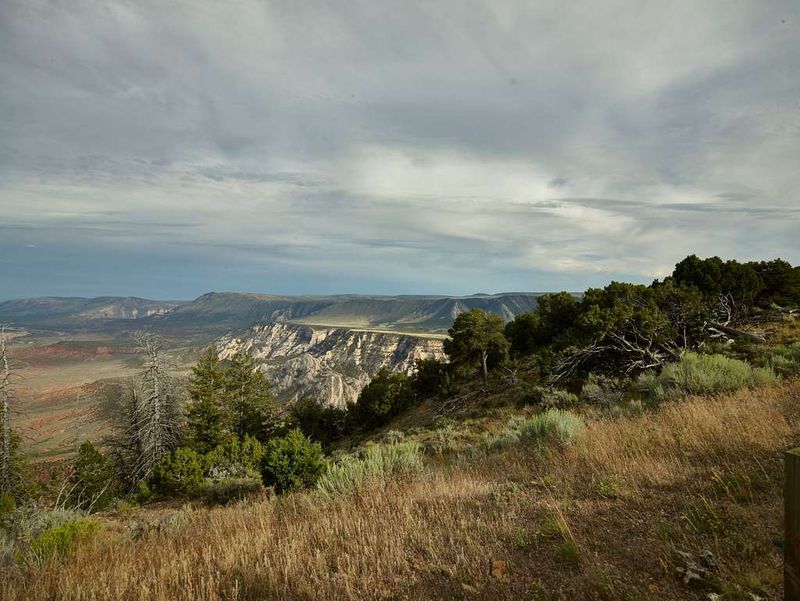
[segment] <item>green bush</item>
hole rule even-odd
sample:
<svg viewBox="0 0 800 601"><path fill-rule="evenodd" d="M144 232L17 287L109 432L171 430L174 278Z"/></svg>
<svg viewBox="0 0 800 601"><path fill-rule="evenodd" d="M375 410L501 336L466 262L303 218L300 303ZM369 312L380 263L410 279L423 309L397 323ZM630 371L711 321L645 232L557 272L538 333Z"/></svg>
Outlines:
<svg viewBox="0 0 800 601"><path fill-rule="evenodd" d="M232 478L241 478L257 474L264 451L263 445L256 439L246 434L242 440L236 437L231 437L227 442L217 446L204 456L204 466L207 476L213 479Z"/></svg>
<svg viewBox="0 0 800 601"><path fill-rule="evenodd" d="M520 395L516 404L523 406L530 405L540 405L546 407L566 407L576 405L579 400L577 396L563 389L534 385L526 384L521 386Z"/></svg>
<svg viewBox="0 0 800 601"><path fill-rule="evenodd" d="M484 451L492 452L503 451L519 443L520 439L520 426L525 421L523 417L519 416L512 416L502 430L496 434L486 433L482 444Z"/></svg>
<svg viewBox="0 0 800 601"><path fill-rule="evenodd" d="M385 482L387 478L418 473L423 469L422 451L420 444L414 441L410 441L384 445L370 445L363 452L361 457L350 455L330 466L317 484L317 489L324 494L332 496L365 486Z"/></svg>
<svg viewBox="0 0 800 601"><path fill-rule="evenodd" d="M626 390L626 382L620 380L616 378L595 374L590 374L580 390L580 400L585 403L602 406L608 406L620 403L624 398Z"/></svg>
<svg viewBox="0 0 800 601"><path fill-rule="evenodd" d="M346 433L348 429L348 410L334 407L325 407L313 399L300 399L290 406L290 421L302 430L304 434L324 445L328 445Z"/></svg>
<svg viewBox="0 0 800 601"><path fill-rule="evenodd" d="M131 495L130 499L133 503L140 504L144 504L148 502L152 499L153 495L152 491L145 481L141 481L136 491Z"/></svg>
<svg viewBox="0 0 800 601"><path fill-rule="evenodd" d="M49 528L43 531L30 542L30 553L33 558L40 563L55 557L64 557L75 543L92 535L100 528L100 524L92 520L80 519Z"/></svg>
<svg viewBox="0 0 800 601"><path fill-rule="evenodd" d="M86 441L80 446L70 478L71 487L69 496L69 500L74 507L89 511L100 511L108 507L114 497L117 487L116 474L110 461L90 442Z"/></svg>
<svg viewBox="0 0 800 601"><path fill-rule="evenodd" d="M267 443L261 464L261 473L264 484L268 486L273 486L276 492L280 493L300 488L313 486L317 481L325 468L325 463L320 443L313 442L298 429L293 429L287 436L273 439Z"/></svg>
<svg viewBox="0 0 800 601"><path fill-rule="evenodd" d="M0 569L14 563L16 556L16 546L12 538L2 529L0 529Z"/></svg>
<svg viewBox="0 0 800 601"><path fill-rule="evenodd" d="M351 425L366 431L382 426L395 416L410 406L414 400L414 392L411 385L411 379L406 374L392 371L388 368L382 368L372 379L361 392L356 403L349 407L349 420Z"/></svg>
<svg viewBox="0 0 800 601"><path fill-rule="evenodd" d="M786 377L800 375L800 343L794 343L790 345L779 347L769 347L763 350L753 359L753 363L758 366L770 369L779 375Z"/></svg>
<svg viewBox="0 0 800 601"><path fill-rule="evenodd" d="M177 496L192 495L203 483L203 459L192 449L184 447L179 447L162 458L154 467L149 479L149 486L154 492L163 496Z"/></svg>
<svg viewBox="0 0 800 601"><path fill-rule="evenodd" d="M583 420L578 416L568 411L557 409L549 409L543 413L532 417L521 423L519 429L521 442L534 442L538 444L553 442L563 445L570 443L578 434L583 427Z"/></svg>
<svg viewBox="0 0 800 601"><path fill-rule="evenodd" d="M694 394L719 394L746 388L753 388L776 381L776 376L771 369L753 367L746 362L719 355L703 355L689 352L684 354L678 362L667 365L658 376L646 374L640 377L639 384L648 391L651 400L663 400L677 398Z"/></svg>
<svg viewBox="0 0 800 601"><path fill-rule="evenodd" d="M453 391L454 377L451 366L447 362L433 358L415 360L414 371L411 377L411 384L415 394L419 397L423 398L437 396L435 395L444 396Z"/></svg>
<svg viewBox="0 0 800 601"><path fill-rule="evenodd" d="M2 527L5 517L13 512L16 508L16 501L12 495L4 494L0 496L0 527Z"/></svg>
<svg viewBox="0 0 800 601"><path fill-rule="evenodd" d="M241 500L261 492L263 486L260 478L246 477L239 477L237 478L225 478L218 480L208 480L201 486L197 492L198 497L208 504L226 504L234 501Z"/></svg>

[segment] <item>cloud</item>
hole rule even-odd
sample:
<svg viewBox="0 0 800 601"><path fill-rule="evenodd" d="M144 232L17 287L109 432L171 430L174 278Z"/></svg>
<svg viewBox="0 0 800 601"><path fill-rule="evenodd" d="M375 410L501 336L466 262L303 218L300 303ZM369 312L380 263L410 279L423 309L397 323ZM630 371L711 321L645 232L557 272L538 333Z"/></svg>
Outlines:
<svg viewBox="0 0 800 601"><path fill-rule="evenodd" d="M402 9L384 2L269 2L187 3L12 0L0 4L0 251L10 295L46 292L48 284L67 289L86 269L58 260L98 252L122 265L138 288L126 290L112 263L96 265L83 290L185 296L221 286L279 292L384 291L470 292L479 289L580 289L613 278L650 280L689 252L748 258L781 256L798 263L800 113L798 80L800 9L793 2L673 2L632 7L626 2L403 3ZM151 286L146 282L154 260L175 270ZM38 245L28 258L10 250L10 243Z"/></svg>

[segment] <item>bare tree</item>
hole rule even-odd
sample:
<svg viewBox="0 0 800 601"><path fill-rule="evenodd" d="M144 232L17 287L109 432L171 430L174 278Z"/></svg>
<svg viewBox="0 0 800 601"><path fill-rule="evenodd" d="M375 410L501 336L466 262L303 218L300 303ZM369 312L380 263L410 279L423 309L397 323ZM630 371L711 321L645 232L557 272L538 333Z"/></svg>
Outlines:
<svg viewBox="0 0 800 601"><path fill-rule="evenodd" d="M128 398L123 401L121 409L122 432L110 442L115 455L124 468L126 477L131 487L135 487L148 477L154 465L165 455L176 447L179 441L182 414L181 409L182 404L177 385L168 372L169 365L164 355L160 338L154 334L139 332L134 335L134 339L144 359L144 370L131 379Z"/></svg>
<svg viewBox="0 0 800 601"><path fill-rule="evenodd" d="M16 481L19 476L14 464L14 449L13 432L11 428L11 403L13 399L13 380L15 375L8 352L5 326L0 326L0 426L3 430L0 430L0 495L14 492Z"/></svg>

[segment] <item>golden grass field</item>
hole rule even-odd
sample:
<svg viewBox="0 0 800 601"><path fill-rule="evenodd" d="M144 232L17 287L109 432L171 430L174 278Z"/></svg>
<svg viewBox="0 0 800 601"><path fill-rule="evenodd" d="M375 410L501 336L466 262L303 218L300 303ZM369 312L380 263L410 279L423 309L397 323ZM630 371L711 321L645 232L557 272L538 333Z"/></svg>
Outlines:
<svg viewBox="0 0 800 601"><path fill-rule="evenodd" d="M113 600L400 599L596 599L600 600L707 599L712 592L724 599L778 598L781 580L781 552L774 542L782 537L782 451L800 444L800 381L755 391L745 391L719 398L696 398L633 417L592 419L574 445L542 456L522 447L506 453L436 464L419 477L329 500L312 493L291 494L281 498L252 500L221 508L164 507L102 516L106 526L101 534L78 546L67 559L8 571L0 581L0 598L10 600ZM686 587L675 570L685 563L678 552L696 553L711 550L717 566L700 586ZM134 520L157 519L164 525L139 538L130 537L127 526Z"/></svg>

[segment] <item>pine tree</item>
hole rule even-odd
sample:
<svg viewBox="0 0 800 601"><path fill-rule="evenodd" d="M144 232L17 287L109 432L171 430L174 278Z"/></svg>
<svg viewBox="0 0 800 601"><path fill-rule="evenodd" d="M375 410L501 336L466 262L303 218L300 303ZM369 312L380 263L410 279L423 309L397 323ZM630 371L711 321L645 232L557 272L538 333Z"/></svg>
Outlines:
<svg viewBox="0 0 800 601"><path fill-rule="evenodd" d="M210 349L201 356L190 377L189 393L191 401L187 409L187 443L199 453L204 454L227 441L231 434L233 423L233 416L225 387L226 375L214 350Z"/></svg>
<svg viewBox="0 0 800 601"><path fill-rule="evenodd" d="M224 369L224 388L233 419L232 428L237 437L241 439L248 435L263 441L267 439L275 429L276 421L275 401L270 391L268 383L262 372L258 370L255 360L248 353L237 353L230 358L230 364Z"/></svg>

